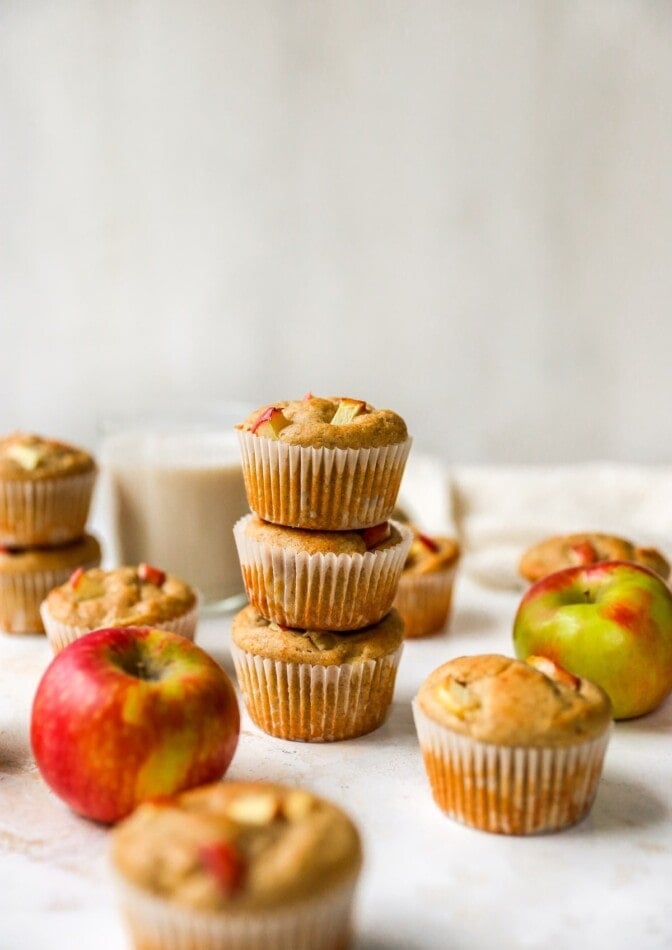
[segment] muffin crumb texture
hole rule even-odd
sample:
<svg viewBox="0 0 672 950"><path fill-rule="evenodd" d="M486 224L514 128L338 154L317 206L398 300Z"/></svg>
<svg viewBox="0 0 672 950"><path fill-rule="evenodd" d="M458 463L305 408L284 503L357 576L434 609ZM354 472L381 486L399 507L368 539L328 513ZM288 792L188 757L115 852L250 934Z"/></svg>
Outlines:
<svg viewBox="0 0 672 950"><path fill-rule="evenodd" d="M120 875L144 890L198 911L249 910L274 908L324 892L357 873L361 863L361 847L358 832L349 817L335 805L305 790L268 783L225 782L192 790L164 803L143 805L114 831L112 838L112 861Z"/></svg>
<svg viewBox="0 0 672 950"><path fill-rule="evenodd" d="M59 622L92 629L112 625L149 625L174 619L192 608L196 603L196 594L192 587L180 579L153 568L148 572L142 564L137 567L123 567L111 570L96 568L83 572L75 572L67 582L49 593L46 602L49 613Z"/></svg>
<svg viewBox="0 0 672 950"><path fill-rule="evenodd" d="M480 741L510 746L542 746L569 745L597 735L604 731L611 719L611 707L605 692L590 681L576 678L576 683L553 677L525 662L498 655L460 657L450 661L433 672L418 691L418 702L422 710L433 720Z"/></svg>
<svg viewBox="0 0 672 950"><path fill-rule="evenodd" d="M375 408L366 402L345 397L320 398L312 395L300 400L280 401L256 410L246 418L239 428L294 445L318 448L361 448L387 446L403 442L409 437L403 419L391 410ZM275 418L272 432L266 425ZM273 418L272 409L278 414Z"/></svg>

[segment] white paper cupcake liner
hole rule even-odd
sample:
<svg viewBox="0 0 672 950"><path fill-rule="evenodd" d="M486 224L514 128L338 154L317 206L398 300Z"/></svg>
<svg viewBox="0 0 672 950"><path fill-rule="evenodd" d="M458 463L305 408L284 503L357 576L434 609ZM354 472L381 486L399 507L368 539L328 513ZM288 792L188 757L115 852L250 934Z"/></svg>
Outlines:
<svg viewBox="0 0 672 950"><path fill-rule="evenodd" d="M404 619L406 639L431 635L442 631L448 622L451 610L453 587L457 564L446 569L426 574L401 574L394 602L394 606Z"/></svg>
<svg viewBox="0 0 672 950"><path fill-rule="evenodd" d="M423 758L435 801L450 817L467 825L488 832L521 835L560 830L577 822L588 813L594 800L610 735L610 727L598 737L566 747L509 747L485 743L451 731L430 719L414 699L413 712Z"/></svg>
<svg viewBox="0 0 672 950"><path fill-rule="evenodd" d="M41 616L40 606L49 591L67 581L73 570L72 565L63 569L0 574L0 628L9 633L44 633L44 628ZM84 565L85 569L97 566L100 560L96 559Z"/></svg>
<svg viewBox="0 0 672 950"><path fill-rule="evenodd" d="M359 449L306 448L258 436L243 430L238 430L246 492L250 506L262 519L281 525L319 530L346 530L370 526L387 520L393 511L412 440L386 447Z"/></svg>
<svg viewBox="0 0 672 950"><path fill-rule="evenodd" d="M281 625L302 629L345 631L359 629L376 623L389 612L410 545L412 533L406 526L392 522L402 538L398 543L385 549L368 551L362 554L305 553L263 543L245 535L245 528L254 515L246 515L235 524L234 533L247 597L262 616Z"/></svg>
<svg viewBox="0 0 672 950"><path fill-rule="evenodd" d="M0 481L0 545L16 546L60 545L83 536L87 520L97 473L93 470L82 474L32 481Z"/></svg>
<svg viewBox="0 0 672 950"><path fill-rule="evenodd" d="M304 663L288 663L251 654L232 643L231 650L238 681L249 715L258 727L276 737L298 741L328 742L351 738L371 732L383 723L392 700L397 670L403 644L393 653L378 659L336 666L323 666Z"/></svg>
<svg viewBox="0 0 672 950"><path fill-rule="evenodd" d="M65 623L58 620L51 615L47 602L43 601L40 606L40 613L45 631L55 654L58 653L70 643L97 628L79 626ZM193 641L195 637L199 614L199 601L196 605L186 613L179 617L167 621L147 623L139 623L132 621L127 623L117 620L113 622L101 624L101 627L120 626L140 626L171 631Z"/></svg>
<svg viewBox="0 0 672 950"><path fill-rule="evenodd" d="M145 950L262 950L347 950L350 944L356 875L326 893L276 909L213 913L191 910L146 892L122 880L115 873L115 885L122 914L135 947Z"/></svg>

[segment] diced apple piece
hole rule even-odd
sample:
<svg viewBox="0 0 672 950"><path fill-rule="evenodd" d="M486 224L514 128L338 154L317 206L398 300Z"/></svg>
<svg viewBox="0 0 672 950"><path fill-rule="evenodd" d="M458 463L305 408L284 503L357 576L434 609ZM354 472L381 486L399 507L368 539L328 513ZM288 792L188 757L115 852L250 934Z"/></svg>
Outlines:
<svg viewBox="0 0 672 950"><path fill-rule="evenodd" d="M245 794L241 794L227 805L226 811L229 818L240 823L255 825L265 825L270 823L279 813L280 804L277 796L269 792L252 792Z"/></svg>
<svg viewBox="0 0 672 950"><path fill-rule="evenodd" d="M308 792L304 790L298 789L290 792L284 799L282 809L285 816L289 821L299 821L306 817L312 810L314 806L314 797Z"/></svg>
<svg viewBox="0 0 672 950"><path fill-rule="evenodd" d="M437 697L442 704L452 713L459 718L464 718L468 712L477 708L481 705L479 700L475 693L465 684L453 679L448 679L441 684L437 691Z"/></svg>
<svg viewBox="0 0 672 950"><path fill-rule="evenodd" d="M245 863L239 851L233 844L223 841L220 841L201 846L199 850L199 858L202 865L213 877L224 893L230 894L239 889L242 885L245 874Z"/></svg>
<svg viewBox="0 0 672 950"><path fill-rule="evenodd" d="M311 643L319 650L328 650L333 649L337 641L334 635L325 631L307 631L307 636Z"/></svg>
<svg viewBox="0 0 672 950"><path fill-rule="evenodd" d="M585 540L571 545L570 550L570 555L573 563L577 565L589 565L598 562L598 555L596 549L590 541Z"/></svg>
<svg viewBox="0 0 672 950"><path fill-rule="evenodd" d="M85 574L79 580L75 589L76 593L76 599L80 601L97 598L103 596L105 592L104 587L100 581Z"/></svg>
<svg viewBox="0 0 672 950"><path fill-rule="evenodd" d="M40 464L44 457L44 452L42 448L38 446L16 442L9 446L7 450L7 455L21 466L24 470L35 470Z"/></svg>
<svg viewBox="0 0 672 950"><path fill-rule="evenodd" d="M371 549L389 538L391 534L391 530L388 520L379 524L368 527L360 530L360 533L366 545L367 549Z"/></svg>
<svg viewBox="0 0 672 950"><path fill-rule="evenodd" d="M439 546L432 538L425 534L418 532L416 536L417 540L428 550L433 553L437 553L439 550Z"/></svg>
<svg viewBox="0 0 672 950"><path fill-rule="evenodd" d="M166 578L166 573L162 570L144 562L138 565L137 573L141 581L152 584L158 587L162 586Z"/></svg>
<svg viewBox="0 0 672 950"><path fill-rule="evenodd" d="M280 431L290 424L290 420L286 418L281 409L271 406L261 412L251 428L251 432L260 436L276 440L278 439Z"/></svg>
<svg viewBox="0 0 672 950"><path fill-rule="evenodd" d="M331 420L331 425L342 425L351 422L352 420L366 411L366 404L364 401L347 398L342 398L339 402L337 409Z"/></svg>
<svg viewBox="0 0 672 950"><path fill-rule="evenodd" d="M77 588L81 581L84 574L84 567L78 566L72 573L69 578L68 584L74 589L78 589Z"/></svg>
<svg viewBox="0 0 672 950"><path fill-rule="evenodd" d="M580 678L576 676L549 658L538 655L531 655L527 657L525 662L532 666L551 679L576 690L580 688Z"/></svg>

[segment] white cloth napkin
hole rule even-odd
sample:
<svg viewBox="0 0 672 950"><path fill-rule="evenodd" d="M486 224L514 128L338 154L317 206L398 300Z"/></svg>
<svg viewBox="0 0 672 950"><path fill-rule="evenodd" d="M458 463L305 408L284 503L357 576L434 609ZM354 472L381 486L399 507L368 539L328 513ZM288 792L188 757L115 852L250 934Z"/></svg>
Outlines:
<svg viewBox="0 0 672 950"><path fill-rule="evenodd" d="M526 548L549 535L592 530L620 535L640 545L654 545L669 559L672 554L672 468L628 465L600 462L549 467L460 466L449 468L430 456L410 457L398 500L425 531L453 533L461 543L463 555L460 570L485 586L506 589L519 589L524 585L517 573L518 559Z"/></svg>

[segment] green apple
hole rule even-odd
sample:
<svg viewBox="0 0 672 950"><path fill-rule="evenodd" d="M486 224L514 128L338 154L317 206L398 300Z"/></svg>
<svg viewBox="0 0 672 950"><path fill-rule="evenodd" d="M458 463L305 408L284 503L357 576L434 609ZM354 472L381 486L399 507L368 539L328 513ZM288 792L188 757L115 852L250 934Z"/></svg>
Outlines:
<svg viewBox="0 0 672 950"><path fill-rule="evenodd" d="M513 635L516 655L523 660L531 655L546 657L572 673L596 682L607 692L612 702L615 719L626 719L642 715L656 708L672 691L672 593L660 577L648 569L630 562L607 561L572 567L551 574L531 586L521 600L514 620Z"/></svg>

